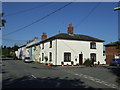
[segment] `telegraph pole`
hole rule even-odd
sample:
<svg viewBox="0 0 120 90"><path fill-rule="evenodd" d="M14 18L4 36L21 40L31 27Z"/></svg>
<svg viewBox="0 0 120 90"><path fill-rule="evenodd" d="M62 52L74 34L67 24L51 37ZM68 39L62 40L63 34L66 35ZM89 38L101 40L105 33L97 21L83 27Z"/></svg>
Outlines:
<svg viewBox="0 0 120 90"><path fill-rule="evenodd" d="M114 8L114 11L118 11L118 41L119 41L120 41L120 0L118 3L118 7ZM118 55L120 59L120 43L118 42L117 45L118 51ZM118 86L118 90L120 90L120 77L117 78Z"/></svg>
<svg viewBox="0 0 120 90"><path fill-rule="evenodd" d="M118 3L118 7L114 8L114 11L118 11L118 41L120 41L120 0Z"/></svg>

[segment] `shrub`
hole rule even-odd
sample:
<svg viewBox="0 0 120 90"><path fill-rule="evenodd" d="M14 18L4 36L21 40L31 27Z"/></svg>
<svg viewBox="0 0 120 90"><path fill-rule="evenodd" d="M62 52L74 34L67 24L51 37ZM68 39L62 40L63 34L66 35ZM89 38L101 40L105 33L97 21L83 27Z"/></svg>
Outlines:
<svg viewBox="0 0 120 90"><path fill-rule="evenodd" d="M90 59L86 59L83 65L87 66L91 66L92 64L91 60Z"/></svg>
<svg viewBox="0 0 120 90"><path fill-rule="evenodd" d="M11 54L7 54L6 57L11 58L12 58L12 55Z"/></svg>
<svg viewBox="0 0 120 90"><path fill-rule="evenodd" d="M64 63L65 62L61 62L62 66Z"/></svg>

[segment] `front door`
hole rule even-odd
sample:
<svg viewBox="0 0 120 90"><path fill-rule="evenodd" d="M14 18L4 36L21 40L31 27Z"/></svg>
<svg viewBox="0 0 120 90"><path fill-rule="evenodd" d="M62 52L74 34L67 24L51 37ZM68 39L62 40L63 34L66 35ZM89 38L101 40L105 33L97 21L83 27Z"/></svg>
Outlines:
<svg viewBox="0 0 120 90"><path fill-rule="evenodd" d="M83 54L79 54L79 64L82 65L83 63Z"/></svg>

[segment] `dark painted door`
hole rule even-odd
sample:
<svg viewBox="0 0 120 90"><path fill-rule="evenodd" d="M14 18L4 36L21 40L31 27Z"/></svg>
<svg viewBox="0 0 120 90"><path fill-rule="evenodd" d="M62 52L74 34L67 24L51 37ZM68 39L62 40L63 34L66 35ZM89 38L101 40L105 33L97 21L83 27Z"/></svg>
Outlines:
<svg viewBox="0 0 120 90"><path fill-rule="evenodd" d="M83 54L79 54L79 63L80 65L83 64Z"/></svg>

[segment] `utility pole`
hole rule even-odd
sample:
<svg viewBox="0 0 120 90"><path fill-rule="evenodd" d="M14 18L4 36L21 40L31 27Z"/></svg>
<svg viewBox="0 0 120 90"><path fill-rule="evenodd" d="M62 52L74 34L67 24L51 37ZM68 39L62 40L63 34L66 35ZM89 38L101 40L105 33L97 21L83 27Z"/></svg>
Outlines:
<svg viewBox="0 0 120 90"><path fill-rule="evenodd" d="M114 8L114 11L118 11L118 41L120 41L120 0L118 3L118 7Z"/></svg>
<svg viewBox="0 0 120 90"><path fill-rule="evenodd" d="M120 57L120 0L118 3L118 7L114 8L114 11L118 11L118 39L117 46L119 59ZM118 90L120 90L120 77L117 78L118 86Z"/></svg>

